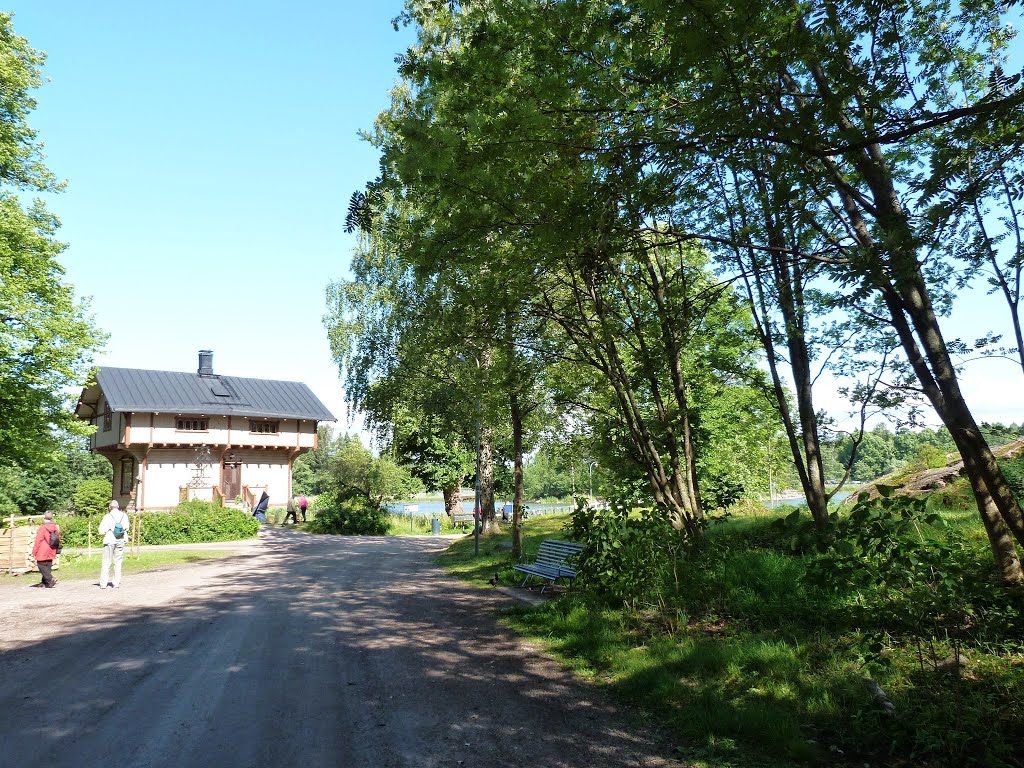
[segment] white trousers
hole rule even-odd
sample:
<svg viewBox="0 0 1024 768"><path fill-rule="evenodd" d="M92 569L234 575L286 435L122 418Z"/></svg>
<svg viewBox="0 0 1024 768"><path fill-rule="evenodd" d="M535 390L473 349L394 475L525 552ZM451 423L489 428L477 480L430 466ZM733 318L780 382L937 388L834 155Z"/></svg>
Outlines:
<svg viewBox="0 0 1024 768"><path fill-rule="evenodd" d="M100 587L107 587L111 563L113 561L114 570L113 579L113 587L119 586L122 572L122 564L124 552L124 542L117 542L110 544L104 544L102 554L102 561L100 581Z"/></svg>

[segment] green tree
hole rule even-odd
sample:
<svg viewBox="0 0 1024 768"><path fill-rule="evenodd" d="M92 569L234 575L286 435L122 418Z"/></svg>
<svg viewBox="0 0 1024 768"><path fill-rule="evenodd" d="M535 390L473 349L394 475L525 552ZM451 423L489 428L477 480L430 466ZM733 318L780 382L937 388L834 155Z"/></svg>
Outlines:
<svg viewBox="0 0 1024 768"><path fill-rule="evenodd" d="M561 464L553 457L550 447L544 446L535 453L524 469L524 484L528 498L534 500L544 498L568 498L572 492L572 483L567 467Z"/></svg>
<svg viewBox="0 0 1024 768"><path fill-rule="evenodd" d="M293 467L293 493L307 495L316 496L325 491L330 482L330 465L336 455L338 440L333 437L330 425L322 424L318 426L317 442L314 450L304 453L295 460Z"/></svg>
<svg viewBox="0 0 1024 768"><path fill-rule="evenodd" d="M13 32L10 13L0 13L0 220L0 413L0 463L30 466L44 463L59 453L62 433L85 435L90 427L74 417L65 391L84 386L92 353L104 343L87 312L87 304L76 300L72 287L63 281L64 269L56 259L66 246L53 239L59 223L39 199L23 207L18 190L57 191L62 187L41 161L41 145L27 122L27 114L36 106L30 92L41 84L40 68L45 57Z"/></svg>
<svg viewBox="0 0 1024 768"><path fill-rule="evenodd" d="M412 476L408 470L387 457L374 457L356 436L342 438L331 467L333 488L339 500L346 501L358 499L375 508L409 497L422 490L422 483Z"/></svg>
<svg viewBox="0 0 1024 768"><path fill-rule="evenodd" d="M97 478L93 478L81 482L76 488L73 495L74 508L77 514L87 516L103 515L112 496L112 487L109 481Z"/></svg>
<svg viewBox="0 0 1024 768"><path fill-rule="evenodd" d="M896 459L891 433L876 428L864 434L862 439L857 447L852 473L853 479L859 481L867 481L876 479L891 472L895 469ZM852 451L849 442L839 458L845 463L849 462Z"/></svg>

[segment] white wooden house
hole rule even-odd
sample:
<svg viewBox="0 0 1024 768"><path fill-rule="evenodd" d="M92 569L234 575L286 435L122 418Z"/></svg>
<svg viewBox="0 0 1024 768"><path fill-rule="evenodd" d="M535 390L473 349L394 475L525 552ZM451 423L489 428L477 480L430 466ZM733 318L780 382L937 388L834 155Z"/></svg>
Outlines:
<svg viewBox="0 0 1024 768"><path fill-rule="evenodd" d="M110 367L99 367L95 383L84 389L76 407L76 416L97 426L90 439L92 450L107 457L113 467L113 496L125 509L168 510L187 499L202 499L229 506L241 501L251 506L266 490L271 504L283 506L292 494L292 467L297 456L316 447L318 423L337 420L304 383L224 376L213 373L213 352L201 350L196 374Z"/></svg>

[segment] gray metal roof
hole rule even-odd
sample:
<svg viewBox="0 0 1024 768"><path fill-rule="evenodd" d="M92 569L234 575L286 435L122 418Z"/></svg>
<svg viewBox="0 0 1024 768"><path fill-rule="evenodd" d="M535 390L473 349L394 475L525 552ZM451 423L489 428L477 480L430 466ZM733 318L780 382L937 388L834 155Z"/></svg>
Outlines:
<svg viewBox="0 0 1024 768"><path fill-rule="evenodd" d="M119 412L219 415L337 421L330 412L305 384L296 382L111 367L100 367L97 374L98 387L104 394L112 411ZM83 411L82 405L95 407L95 391L87 390L79 401L78 415L87 417L92 415Z"/></svg>

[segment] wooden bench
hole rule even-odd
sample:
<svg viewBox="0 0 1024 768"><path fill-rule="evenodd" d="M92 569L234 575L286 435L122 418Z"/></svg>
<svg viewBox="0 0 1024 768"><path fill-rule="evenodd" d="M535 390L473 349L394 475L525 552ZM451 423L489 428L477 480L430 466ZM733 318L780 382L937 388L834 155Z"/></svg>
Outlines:
<svg viewBox="0 0 1024 768"><path fill-rule="evenodd" d="M535 577L543 579L548 583L541 587L541 594L549 586L554 584L559 578L567 578L571 585L577 574L575 567L567 562L568 559L577 555L582 551L582 545L577 543L555 540L542 540L535 561L531 563L513 565L514 569L525 574L521 587L525 587L531 577Z"/></svg>

